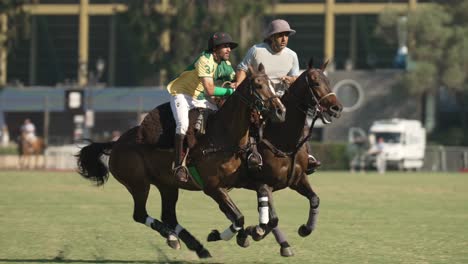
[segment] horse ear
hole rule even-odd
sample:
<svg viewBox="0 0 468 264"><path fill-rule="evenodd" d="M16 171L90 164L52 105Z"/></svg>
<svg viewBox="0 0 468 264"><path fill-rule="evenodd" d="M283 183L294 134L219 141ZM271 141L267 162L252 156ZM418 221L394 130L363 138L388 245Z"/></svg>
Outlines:
<svg viewBox="0 0 468 264"><path fill-rule="evenodd" d="M329 62L329 60L326 60L324 64L322 65L321 69L323 72L326 68Z"/></svg>
<svg viewBox="0 0 468 264"><path fill-rule="evenodd" d="M263 64L261 62L258 67L258 71L264 74L265 72L265 68Z"/></svg>
<svg viewBox="0 0 468 264"><path fill-rule="evenodd" d="M308 69L312 69L313 67L314 58L312 57L311 57L308 63Z"/></svg>

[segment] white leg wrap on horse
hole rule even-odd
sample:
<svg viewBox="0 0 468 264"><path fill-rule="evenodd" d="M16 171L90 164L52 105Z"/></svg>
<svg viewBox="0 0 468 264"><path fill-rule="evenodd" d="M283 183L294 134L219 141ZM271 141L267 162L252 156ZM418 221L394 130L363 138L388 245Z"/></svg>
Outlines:
<svg viewBox="0 0 468 264"><path fill-rule="evenodd" d="M260 224L267 224L269 221L269 214L268 197L261 197L258 199L259 205L258 209L259 211L259 220Z"/></svg>
<svg viewBox="0 0 468 264"><path fill-rule="evenodd" d="M155 220L151 217L149 216L146 218L145 225L151 228L151 225L154 221Z"/></svg>
<svg viewBox="0 0 468 264"><path fill-rule="evenodd" d="M180 225L178 223L175 229L175 232L178 236L179 234L183 229L184 231L184 228Z"/></svg>
<svg viewBox="0 0 468 264"><path fill-rule="evenodd" d="M221 239L227 241L231 239L241 228L239 227L234 226L236 225L232 225L220 234Z"/></svg>

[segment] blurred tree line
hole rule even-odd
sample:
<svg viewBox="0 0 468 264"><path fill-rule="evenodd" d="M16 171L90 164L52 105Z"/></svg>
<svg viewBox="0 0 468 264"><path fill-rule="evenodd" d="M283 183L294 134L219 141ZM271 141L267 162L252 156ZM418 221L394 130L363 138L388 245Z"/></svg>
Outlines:
<svg viewBox="0 0 468 264"><path fill-rule="evenodd" d="M6 14L7 18L7 25L8 25L6 34L2 34L0 31L0 46L5 47L7 51L11 51L14 44L15 46L16 41L22 37L29 36L30 32L30 26L28 22L29 17L27 13L23 12L20 5L31 3L31 1L27 0L0 0L0 14Z"/></svg>
<svg viewBox="0 0 468 264"><path fill-rule="evenodd" d="M401 84L409 94L431 94L437 96L440 87L445 87L456 99L457 104L460 110L458 128L437 127L433 138L442 143L468 145L468 134L466 133L468 126L467 112L468 90L468 0L452 0L442 4L434 4L424 7L420 6L406 14L407 20L406 30L408 35L407 44L409 51L407 65L407 71ZM389 9L379 16L379 24L376 32L390 43L396 42L398 22L402 14L394 10Z"/></svg>
<svg viewBox="0 0 468 264"><path fill-rule="evenodd" d="M238 63L246 51L247 45L241 45L247 41L249 46L254 41L260 41L263 26L262 21L265 7L272 4L272 0L238 0L234 1L220 0L179 0L169 1L170 7L165 10L161 8L154 8L156 1L146 0L129 1L129 11L121 15L121 19L126 20L129 33L127 37L134 53L132 67L136 67L138 73L141 80L149 76L159 75L159 83L166 83L176 77L206 48L209 36L215 32L222 31L229 33L235 41L242 44L230 54L232 63ZM247 25L249 29L242 32L242 25Z"/></svg>

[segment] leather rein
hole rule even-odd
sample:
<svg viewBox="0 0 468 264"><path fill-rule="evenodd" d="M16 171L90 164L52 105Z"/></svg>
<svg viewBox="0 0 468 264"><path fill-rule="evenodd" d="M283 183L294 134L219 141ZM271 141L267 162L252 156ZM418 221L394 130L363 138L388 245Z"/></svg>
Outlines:
<svg viewBox="0 0 468 264"><path fill-rule="evenodd" d="M261 138L259 142L265 144L272 152L275 156L282 157L291 157L291 165L288 171L288 185L290 185L294 182L295 166L298 152L301 147L308 141L312 134L312 130L316 121L320 116L320 115L325 109L320 103L326 98L333 95L336 96L336 93L331 92L318 99L316 95L312 90L315 90L320 85L311 86L312 81L309 81L309 76L310 75L306 74L305 79L307 86L308 93L313 99L313 103L305 103L305 109L301 108L298 104L296 107L307 116L311 114L312 122L309 128L307 136L303 137L296 145L293 151L289 152L284 152L276 147L271 142L266 139L262 138L262 134L263 125L260 129L259 134ZM294 97L299 98L299 97L291 93Z"/></svg>
<svg viewBox="0 0 468 264"><path fill-rule="evenodd" d="M249 88L254 96L255 98L252 103L249 97L247 97L239 93L238 95L241 101L248 106L250 110L255 110L259 112L261 117L261 113L268 110L268 109L265 105L266 102L270 102L270 105L275 98L280 98L276 95L270 97L264 100L257 91L253 87L251 82ZM212 147L202 150L202 155L206 155L219 152L225 152L238 153L240 154L248 152L252 146L249 139L248 143L242 146L236 146L228 148L224 147ZM211 142L210 145L214 145Z"/></svg>
<svg viewBox="0 0 468 264"><path fill-rule="evenodd" d="M314 125L316 121L320 116L320 114L326 109L320 104L324 99L330 96L336 96L335 92L331 92L318 99L317 98L318 96L312 91L319 87L318 85L311 86L309 79L309 75L306 73L305 80L307 85L309 96L312 97L313 101L312 103L305 103L305 109L301 108L299 104L296 106L299 110L307 116L312 116L312 122L310 128L309 126L308 134L299 141L296 145L293 151L289 152L284 152L279 149L273 145L270 141L261 137L260 141L269 147L272 152L276 155L282 157L295 156L304 143L308 141L311 136ZM291 93L294 97L299 98L301 97L295 95ZM258 134L263 135L262 131ZM259 129L263 130L263 126Z"/></svg>

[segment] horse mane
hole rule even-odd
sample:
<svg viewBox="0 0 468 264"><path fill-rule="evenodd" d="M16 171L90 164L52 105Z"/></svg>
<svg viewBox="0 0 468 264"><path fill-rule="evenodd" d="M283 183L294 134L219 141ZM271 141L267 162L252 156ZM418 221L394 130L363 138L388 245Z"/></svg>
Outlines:
<svg viewBox="0 0 468 264"><path fill-rule="evenodd" d="M305 77L309 69L303 71L298 77L285 92L281 98L282 103L286 106L286 105L292 97L300 98L303 96L301 95L295 94L295 91L297 94L298 87L303 87L302 82L306 82L306 81Z"/></svg>
<svg viewBox="0 0 468 264"><path fill-rule="evenodd" d="M292 151L296 144L290 144L298 141L297 140L302 134L302 129L306 122L306 106L302 103L307 96L307 91L308 87L306 79L309 69L301 73L298 77L285 92L281 98L281 101L286 108L286 118L285 122L281 123L266 122L263 131L263 137L268 140L283 151ZM289 131L293 127L298 127L298 129L284 137L285 131Z"/></svg>
<svg viewBox="0 0 468 264"><path fill-rule="evenodd" d="M212 134L218 134L220 129L226 131L228 125L230 124L231 120L226 120L226 114L229 114L233 112L239 112L237 107L239 101L244 101L244 103L248 103L246 100L249 95L250 89L251 76L249 75L244 79L236 89L233 94L228 97L224 103L215 114L212 115L208 121L206 132Z"/></svg>

